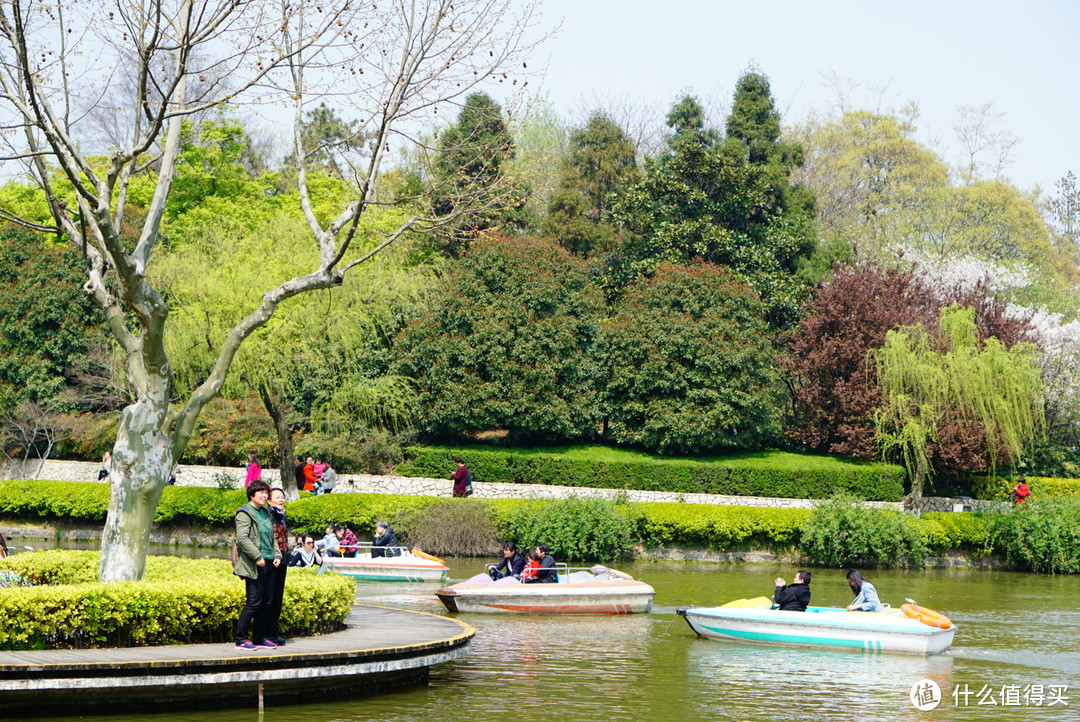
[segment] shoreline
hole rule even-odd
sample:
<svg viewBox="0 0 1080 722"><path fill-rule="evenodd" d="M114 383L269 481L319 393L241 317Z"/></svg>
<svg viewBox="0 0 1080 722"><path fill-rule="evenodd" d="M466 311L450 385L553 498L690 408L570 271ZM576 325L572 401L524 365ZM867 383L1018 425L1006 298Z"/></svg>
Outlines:
<svg viewBox="0 0 1080 722"><path fill-rule="evenodd" d="M707 562L749 564L804 564L795 549L787 553L779 553L766 549L749 549L725 551L697 548L666 547L649 549L636 545L633 559L651 561ZM0 531L11 547L26 546L25 541L64 542L92 542L100 540L102 532L101 527L85 524L75 524L63 529L48 523L13 522L0 520ZM161 527L155 525L149 541L152 545L200 549L227 549L231 546L232 534L226 531L185 526ZM969 568L993 570L1013 570L1017 568L994 557L977 556L962 549L949 554L925 557L923 566L929 568Z"/></svg>

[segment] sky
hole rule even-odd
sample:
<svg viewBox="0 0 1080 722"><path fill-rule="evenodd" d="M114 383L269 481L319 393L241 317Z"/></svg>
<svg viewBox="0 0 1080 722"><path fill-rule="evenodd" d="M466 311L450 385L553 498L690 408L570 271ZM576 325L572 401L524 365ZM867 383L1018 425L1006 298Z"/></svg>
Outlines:
<svg viewBox="0 0 1080 722"><path fill-rule="evenodd" d="M544 0L539 32L560 29L533 53L545 71L539 87L561 117L573 117L603 98L616 98L659 107L663 114L685 90L728 105L738 76L753 64L769 77L775 102L786 124L798 123L811 109L824 114L836 106L839 96L829 76L859 84L847 93L848 107L889 110L915 100L921 109L916 139L933 145L949 162L959 157L953 130L960 106L992 103L992 112L1004 114L997 127L1019 138L1006 174L1021 188L1040 186L1051 193L1055 182L1069 171L1080 173L1080 135L1075 126L1080 114L1080 1L910 0L903 3L771 0L765 3L723 0Z"/></svg>

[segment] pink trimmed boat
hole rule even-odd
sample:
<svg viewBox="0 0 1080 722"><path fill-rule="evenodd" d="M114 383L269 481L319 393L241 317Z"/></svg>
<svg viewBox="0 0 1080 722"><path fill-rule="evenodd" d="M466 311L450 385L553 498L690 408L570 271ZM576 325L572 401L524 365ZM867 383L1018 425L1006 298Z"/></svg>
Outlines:
<svg viewBox="0 0 1080 722"><path fill-rule="evenodd" d="M647 613L651 607L656 592L649 584L629 578L619 578L607 573L593 574L587 571L578 571L568 574L559 573L559 583L537 583L525 584L511 577L493 581L485 574L479 574L467 580L439 590L435 593L450 612L491 613L571 614L614 614Z"/></svg>

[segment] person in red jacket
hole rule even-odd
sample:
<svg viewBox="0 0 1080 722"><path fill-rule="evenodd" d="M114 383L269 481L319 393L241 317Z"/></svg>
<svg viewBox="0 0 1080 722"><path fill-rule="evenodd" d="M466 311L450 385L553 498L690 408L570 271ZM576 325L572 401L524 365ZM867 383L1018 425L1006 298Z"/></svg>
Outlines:
<svg viewBox="0 0 1080 722"><path fill-rule="evenodd" d="M1026 483L1026 480L1023 476L1017 479L1017 485L1012 490L1015 496L1015 503L1018 504L1028 501L1030 494L1030 490Z"/></svg>
<svg viewBox="0 0 1080 722"><path fill-rule="evenodd" d="M305 480L303 490L311 492L315 490L315 486L317 482L317 478L314 473L313 462L314 464L312 457L308 457L303 470Z"/></svg>

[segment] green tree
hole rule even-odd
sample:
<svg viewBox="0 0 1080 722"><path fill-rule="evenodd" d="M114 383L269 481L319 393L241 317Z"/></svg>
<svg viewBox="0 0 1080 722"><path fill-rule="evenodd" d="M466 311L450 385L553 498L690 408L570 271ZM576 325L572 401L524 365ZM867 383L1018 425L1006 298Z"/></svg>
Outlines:
<svg viewBox="0 0 1080 722"><path fill-rule="evenodd" d="M597 252L613 251L622 238L619 229L612 221L613 204L629 185L637 181L640 175L636 163L636 150L633 143L616 123L607 116L597 113L590 117L586 125L574 131L570 137L570 151L563 165L558 189L551 197L544 226L545 233L573 252L587 256Z"/></svg>
<svg viewBox="0 0 1080 722"><path fill-rule="evenodd" d="M704 262L689 265L661 264L652 278L638 281L620 298L604 328L602 357L610 375L606 388L605 404L609 415L609 434L617 441L668 454L700 453L709 451L760 448L778 438L780 414L775 395L779 381L774 354L760 302L751 288L737 281L724 269Z"/></svg>
<svg viewBox="0 0 1080 722"><path fill-rule="evenodd" d="M452 255L458 254L483 231L509 231L522 228L525 220L524 207L527 195L517 184L506 182L506 169L515 157L515 145L500 105L485 93L475 92L468 95L455 123L440 134L433 181L432 208L436 216L454 218L453 222L442 230L448 252Z"/></svg>
<svg viewBox="0 0 1080 722"><path fill-rule="evenodd" d="M738 135L723 143L718 133L704 126L704 112L697 100L686 96L674 106L667 120L674 133L668 138L669 152L646 165L643 179L629 190L618 206L616 219L635 236L611 263L616 275L611 282L618 285L650 273L659 262L686 263L696 258L727 267L760 295L771 323L781 328L793 322L808 286L796 276L799 259L806 256L813 234L795 213L788 217L771 179L776 170L767 163L751 162L748 144Z"/></svg>
<svg viewBox="0 0 1080 722"><path fill-rule="evenodd" d="M994 337L980 343L973 310L953 305L941 311L938 338L931 336L921 325L888 331L884 347L874 353L884 403L874 415L879 440L886 454L897 452L910 472L913 496L920 499L925 481L930 472L929 448L946 415L955 411L981 426L992 466L1002 454L1013 464L1019 459L1027 444L1042 433L1044 422L1042 412L1042 384L1032 343L1019 343L1010 348Z"/></svg>
<svg viewBox="0 0 1080 722"><path fill-rule="evenodd" d="M0 382L0 409L9 410L22 401L40 402L55 397L71 378L72 370L91 345L103 343L105 339L98 312L82 292L81 264L75 251L30 231L12 226L0 228Z"/></svg>
<svg viewBox="0 0 1080 722"><path fill-rule="evenodd" d="M484 237L476 240L468 252L446 276L426 312L404 332L395 348L398 358L394 371L415 380L423 430L445 439L495 429L505 430L523 442L579 439L592 433L599 420L598 365L594 354L603 302L583 263L552 242L525 238Z"/></svg>
<svg viewBox="0 0 1080 722"><path fill-rule="evenodd" d="M122 353L137 400L123 408L113 454L110 507L102 537L100 571L103 581L135 581L143 576L152 520L172 469L181 458L204 406L220 392L239 348L248 337L271 320L280 303L303 293L340 285L348 272L419 225L433 226L447 220L414 215L362 255L351 245L362 215L381 205L377 181L392 139L402 139L398 125L439 105L454 103L486 77L512 72L529 44L520 42L533 4L513 8L474 0L420 4L397 0L371 7L335 0L280 3L270 0L229 3L194 0L176 5L155 5L149 13L92 3L68 5L58 14L54 7L19 1L0 8L0 74L5 91L0 97L12 158L20 162L49 207L47 224L0 208L6 218L71 241L84 260L85 291L100 308ZM247 312L217 343L213 368L202 384L175 405L172 365L165 346L170 310L163 289L150 282L153 267L168 239L161 231L176 181L187 120L257 94L253 101L292 103L299 209L307 223L313 260L309 266L297 262L276 288L249 289ZM317 212L318 184L309 181L299 132L305 106L332 95L359 108L373 134L371 155L350 172L348 198L332 197L336 210L326 223ZM132 81L118 113L123 123L116 136L125 139L104 158L94 155L96 130L82 122L85 87L115 88L119 77ZM293 87L282 89L276 77L289 80ZM68 82L75 68L80 82ZM140 191L143 203L128 195Z"/></svg>

